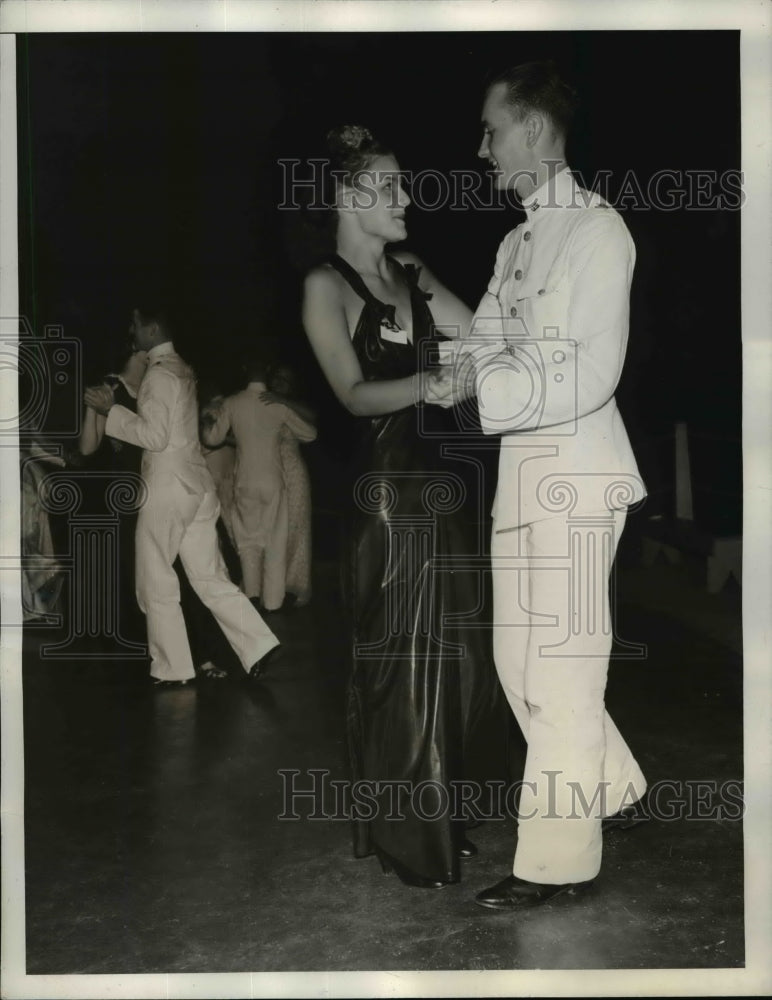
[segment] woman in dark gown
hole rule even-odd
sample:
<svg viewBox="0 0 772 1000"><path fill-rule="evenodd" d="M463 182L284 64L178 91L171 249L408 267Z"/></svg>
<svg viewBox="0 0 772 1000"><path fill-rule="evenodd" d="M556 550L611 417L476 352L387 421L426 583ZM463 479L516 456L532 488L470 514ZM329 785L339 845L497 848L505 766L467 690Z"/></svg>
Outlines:
<svg viewBox="0 0 772 1000"><path fill-rule="evenodd" d="M407 884L436 888L460 879L460 859L477 853L466 837L464 818L453 797L453 784L468 776L465 755L480 728L485 726L503 756L506 730L497 681L483 632L448 623L448 615L474 612L482 601L477 576L442 564L442 559L477 552L465 515L475 500L465 462L442 456L441 444L454 429L450 383L441 370L425 371L427 350L438 341L436 329L466 333L472 313L410 254L385 254L386 245L406 238L404 216L409 200L399 183L397 161L362 128L348 127L328 135L334 168L346 179L336 192L336 255L306 277L303 325L320 364L339 401L361 420L350 571L354 645L346 715L353 781L382 783L374 795L378 807L354 817L354 850L357 857L378 854L385 871L392 870ZM356 175L365 170L368 195L359 198Z"/></svg>

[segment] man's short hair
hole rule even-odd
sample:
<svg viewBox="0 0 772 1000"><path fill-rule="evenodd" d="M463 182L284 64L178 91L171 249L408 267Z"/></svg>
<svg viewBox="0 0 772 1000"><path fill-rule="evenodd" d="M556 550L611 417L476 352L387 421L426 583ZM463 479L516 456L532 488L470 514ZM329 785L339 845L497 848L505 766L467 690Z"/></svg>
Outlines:
<svg viewBox="0 0 772 1000"><path fill-rule="evenodd" d="M270 368L271 358L263 345L251 343L243 346L240 353L242 367L248 377L259 379L264 379L267 375Z"/></svg>
<svg viewBox="0 0 772 1000"><path fill-rule="evenodd" d="M150 297L143 297L136 306L138 314L144 325L155 323L164 331L169 332L171 323L169 309L164 301Z"/></svg>
<svg viewBox="0 0 772 1000"><path fill-rule="evenodd" d="M487 86L487 93L498 84L504 84L506 88L506 100L516 120L521 121L529 113L536 111L548 116L557 132L564 137L568 136L578 105L578 94L562 79L554 62L550 60L530 62L506 69L492 78Z"/></svg>

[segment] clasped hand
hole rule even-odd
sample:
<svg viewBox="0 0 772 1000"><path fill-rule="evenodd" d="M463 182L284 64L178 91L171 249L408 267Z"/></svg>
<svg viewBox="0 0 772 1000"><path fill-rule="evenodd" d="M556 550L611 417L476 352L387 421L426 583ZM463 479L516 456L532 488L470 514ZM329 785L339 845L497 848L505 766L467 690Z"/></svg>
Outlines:
<svg viewBox="0 0 772 1000"><path fill-rule="evenodd" d="M206 430L212 428L217 421L221 409L224 396L217 395L210 398L200 409L200 425Z"/></svg>
<svg viewBox="0 0 772 1000"><path fill-rule="evenodd" d="M446 364L424 376L423 391L423 398L424 402L442 406L446 408L453 406L470 397L476 395L475 379L476 373L474 358L468 354L462 357L458 354L452 363Z"/></svg>
<svg viewBox="0 0 772 1000"><path fill-rule="evenodd" d="M112 388L106 385L87 387L84 393L84 404L100 414L106 416L111 408L114 404L114 396Z"/></svg>
<svg viewBox="0 0 772 1000"><path fill-rule="evenodd" d="M430 404L438 405L444 408L452 407L456 401L454 393L453 376L452 368L447 366L425 375L423 383L423 402Z"/></svg>

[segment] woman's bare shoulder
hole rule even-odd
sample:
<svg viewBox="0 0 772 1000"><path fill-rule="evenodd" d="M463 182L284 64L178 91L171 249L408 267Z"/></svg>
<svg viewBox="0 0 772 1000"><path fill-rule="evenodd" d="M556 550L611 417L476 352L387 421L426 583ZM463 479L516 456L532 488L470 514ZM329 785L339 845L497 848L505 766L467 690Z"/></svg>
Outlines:
<svg viewBox="0 0 772 1000"><path fill-rule="evenodd" d="M339 297L343 286L343 280L338 271L330 263L322 263L309 271L306 275L304 282L304 287L306 294L332 296Z"/></svg>

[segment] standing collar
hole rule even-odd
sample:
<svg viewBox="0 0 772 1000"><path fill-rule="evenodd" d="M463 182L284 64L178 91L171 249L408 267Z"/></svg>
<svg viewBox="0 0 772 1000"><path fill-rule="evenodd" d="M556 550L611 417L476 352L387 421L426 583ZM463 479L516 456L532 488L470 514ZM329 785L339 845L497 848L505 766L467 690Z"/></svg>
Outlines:
<svg viewBox="0 0 772 1000"><path fill-rule="evenodd" d="M578 186L569 168L566 166L551 176L522 203L530 221L539 215L541 211L547 211L551 209L570 207L578 207L584 203L584 199L577 197Z"/></svg>
<svg viewBox="0 0 772 1000"><path fill-rule="evenodd" d="M153 347L148 353L148 363L162 356L176 353L174 346L172 341L165 341Z"/></svg>

